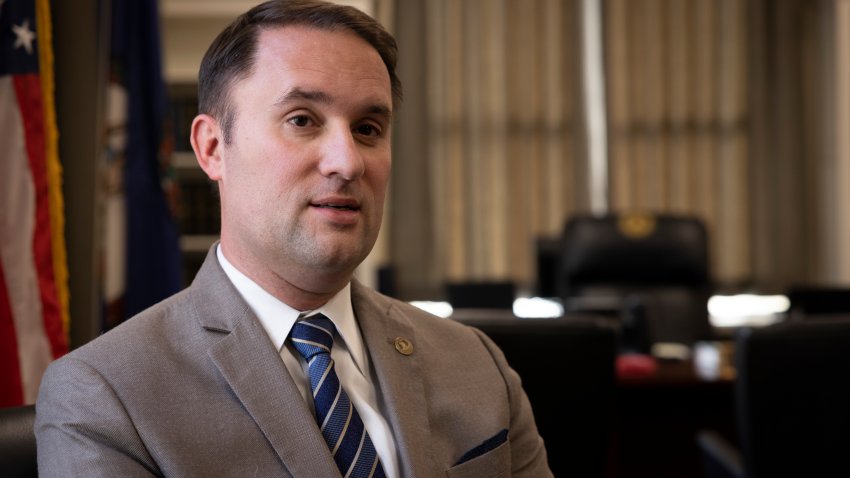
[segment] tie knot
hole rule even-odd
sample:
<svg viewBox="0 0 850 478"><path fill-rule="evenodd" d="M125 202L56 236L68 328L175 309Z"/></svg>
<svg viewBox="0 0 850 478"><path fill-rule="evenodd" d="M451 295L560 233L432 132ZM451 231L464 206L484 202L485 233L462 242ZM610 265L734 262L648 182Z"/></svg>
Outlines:
<svg viewBox="0 0 850 478"><path fill-rule="evenodd" d="M335 328L331 320L321 314L320 314L300 320L294 324L290 335L294 347L306 360L310 360L316 355L322 353L330 353L333 343Z"/></svg>

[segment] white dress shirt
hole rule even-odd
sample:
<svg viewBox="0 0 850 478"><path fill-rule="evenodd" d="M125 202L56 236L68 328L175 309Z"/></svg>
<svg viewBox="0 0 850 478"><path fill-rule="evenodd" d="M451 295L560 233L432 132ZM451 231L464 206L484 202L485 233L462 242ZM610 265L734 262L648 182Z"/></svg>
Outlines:
<svg viewBox="0 0 850 478"><path fill-rule="evenodd" d="M253 281L235 268L225 257L220 246L217 246L217 257L225 273L260 321L276 349L280 351L281 358L309 407L313 409L313 400L307 372L307 363L286 340L293 325L299 317L322 313L332 321L338 330L331 353L340 382L363 421L380 459L387 477L395 478L400 476L395 442L389 426L380 409L377 384L372 375L368 355L355 318L351 302L350 283L320 308L312 311L298 311L274 297Z"/></svg>

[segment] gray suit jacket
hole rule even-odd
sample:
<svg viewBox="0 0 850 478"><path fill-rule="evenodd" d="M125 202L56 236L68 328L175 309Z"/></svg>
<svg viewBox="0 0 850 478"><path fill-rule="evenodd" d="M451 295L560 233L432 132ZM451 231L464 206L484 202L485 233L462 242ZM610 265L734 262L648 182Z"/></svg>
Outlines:
<svg viewBox="0 0 850 478"><path fill-rule="evenodd" d="M336 477L340 475L312 415L261 324L226 277L212 250L191 286L51 364L43 379L37 404L36 430L40 476L255 476ZM354 282L352 286L352 305L374 368L387 417L397 442L401 469L405 477L550 477L543 441L538 434L530 406L516 373L510 369L498 348L480 331L427 314L403 302L393 300ZM457 466L459 458L505 428L509 430L507 442ZM401 354L394 345L396 337L406 338L414 345L411 355Z"/></svg>

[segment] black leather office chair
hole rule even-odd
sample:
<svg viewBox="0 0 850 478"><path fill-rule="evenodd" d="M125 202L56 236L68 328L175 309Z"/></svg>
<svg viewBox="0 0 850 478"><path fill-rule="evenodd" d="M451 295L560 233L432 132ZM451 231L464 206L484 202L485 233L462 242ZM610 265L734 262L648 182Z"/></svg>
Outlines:
<svg viewBox="0 0 850 478"><path fill-rule="evenodd" d="M550 466L555 476L600 477L604 475L608 446L609 419L614 391L614 364L616 348L616 329L607 323L589 318L529 319L475 318L457 320L481 329L502 349L511 367L519 373L533 409L539 431L546 444Z"/></svg>
<svg viewBox="0 0 850 478"><path fill-rule="evenodd" d="M512 316L513 303L516 297L516 285L510 281L470 281L450 281L445 284L445 293L448 301L456 312L466 313L470 311L487 316L496 311L501 311L503 316Z"/></svg>
<svg viewBox="0 0 850 478"><path fill-rule="evenodd" d="M34 432L35 410L35 405L27 405L18 407L0 408L0 476L12 478L23 477L37 477L36 441Z"/></svg>
<svg viewBox="0 0 850 478"><path fill-rule="evenodd" d="M563 250L562 241L562 237L559 235L555 237L549 236L541 236L536 238L534 242L535 274L535 292L538 297L553 298L559 297L559 292L560 258Z"/></svg>
<svg viewBox="0 0 850 478"><path fill-rule="evenodd" d="M603 216L576 216L569 219L563 234L559 290L567 312L593 312L594 304L607 304L608 310L603 311L635 321L626 325L627 336L645 333L646 338L633 337L638 343L677 342L687 344L712 337L712 329L708 319L707 302L711 292L707 232L702 222L695 218L669 215L632 214L614 214Z"/></svg>
<svg viewBox="0 0 850 478"><path fill-rule="evenodd" d="M794 476L850 476L850 462L846 457L850 444L850 349L850 319L812 320L782 323L760 329L741 329L736 336L736 405L740 444L735 446L718 434L707 429L697 437L706 464L705 476L713 478L726 477L756 478Z"/></svg>
<svg viewBox="0 0 850 478"><path fill-rule="evenodd" d="M786 294L789 300L789 317L793 319L803 319L850 316L850 288L809 285L798 284L788 288Z"/></svg>

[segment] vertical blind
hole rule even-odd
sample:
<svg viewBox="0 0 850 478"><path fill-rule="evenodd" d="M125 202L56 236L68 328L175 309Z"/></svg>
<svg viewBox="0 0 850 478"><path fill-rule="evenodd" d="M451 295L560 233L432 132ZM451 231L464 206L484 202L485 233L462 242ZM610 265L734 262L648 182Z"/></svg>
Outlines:
<svg viewBox="0 0 850 478"><path fill-rule="evenodd" d="M577 189L583 190L585 178L576 163L576 96L577 92L575 2L558 0L509 1L487 0L455 1L439 0L427 2L429 167L432 189L435 259L443 280L513 279L519 283L533 278L533 239L538 235L559 233L568 214L577 208Z"/></svg>
<svg viewBox="0 0 850 478"><path fill-rule="evenodd" d="M748 167L747 37L745 1L739 0L608 0L606 9L605 28L607 84L609 107L609 133L611 204L615 210L639 210L693 215L703 220L709 230L713 275L720 281L742 280L749 274Z"/></svg>

